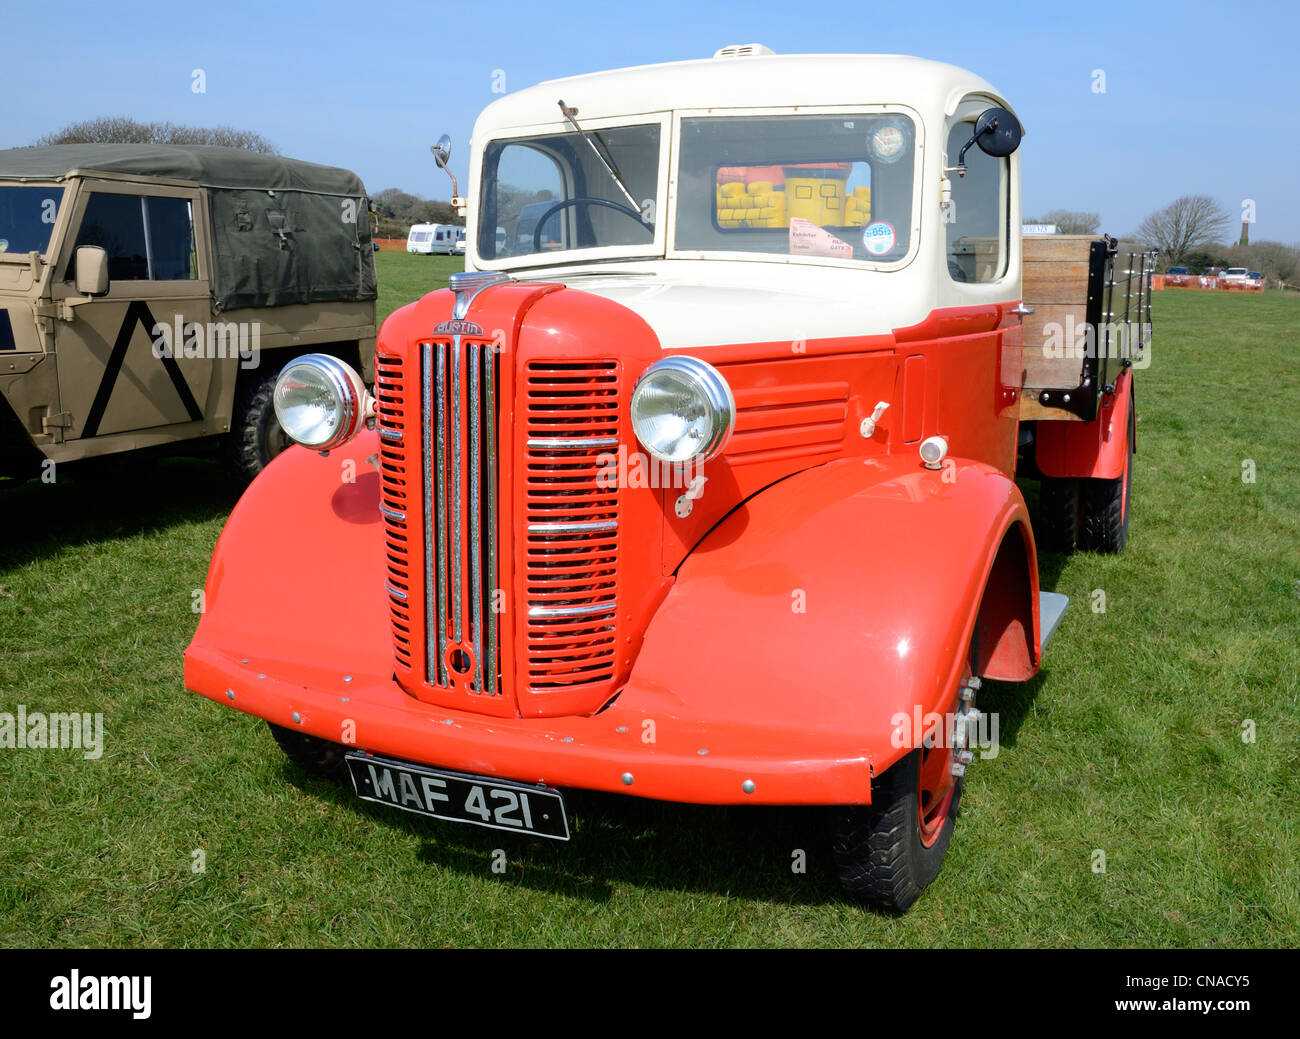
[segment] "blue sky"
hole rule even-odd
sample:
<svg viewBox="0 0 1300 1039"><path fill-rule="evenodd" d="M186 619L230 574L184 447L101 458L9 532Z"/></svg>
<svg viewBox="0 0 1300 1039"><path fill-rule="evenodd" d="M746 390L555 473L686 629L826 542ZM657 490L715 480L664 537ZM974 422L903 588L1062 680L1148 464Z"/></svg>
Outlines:
<svg viewBox="0 0 1300 1039"><path fill-rule="evenodd" d="M432 165L427 146L443 131L455 141L453 167L464 182L468 136L477 113L492 100L495 70L503 70L508 91L545 79L627 65L704 57L727 43L760 42L779 52L906 53L960 64L988 78L1012 101L1029 132L1022 150L1025 215L1055 207L1100 211L1111 234L1133 230L1144 215L1184 193L1208 193L1237 217L1245 198L1255 199L1257 215L1251 238L1300 242L1300 94L1296 87L1300 5L1262 0L1245 5L1183 1L1086 4L988 3L753 2L744 4L564 2L316 4L228 3L12 4L5 10L6 59L0 69L5 105L0 147L23 145L71 121L110 113L203 125L227 124L263 132L285 155L353 168L373 192L392 185L434 198L447 198L450 182ZM206 94L191 91L193 69L205 70ZM1097 68L1105 72L1105 94L1092 89Z"/></svg>

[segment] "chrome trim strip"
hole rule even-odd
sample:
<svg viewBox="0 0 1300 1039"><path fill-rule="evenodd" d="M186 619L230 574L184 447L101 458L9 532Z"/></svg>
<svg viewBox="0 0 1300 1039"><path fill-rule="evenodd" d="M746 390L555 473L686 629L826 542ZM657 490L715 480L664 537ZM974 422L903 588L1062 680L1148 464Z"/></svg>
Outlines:
<svg viewBox="0 0 1300 1039"><path fill-rule="evenodd" d="M433 462L431 417L434 411L432 397L433 362L433 344L426 343L421 346L420 374L422 443L422 481L424 565L426 583L425 606L425 676L427 681L432 669L439 668L441 656L435 649L434 634L438 629L433 600L428 594L429 585L438 590L437 605L441 613L441 587L435 569L434 530L441 532L440 523L436 528L433 519L435 508L433 496ZM441 445L441 430L439 425L438 441Z"/></svg>
<svg viewBox="0 0 1300 1039"><path fill-rule="evenodd" d="M527 447L548 450L559 450L604 447L616 447L619 443L619 437L585 438L530 438L527 442Z"/></svg>
<svg viewBox="0 0 1300 1039"><path fill-rule="evenodd" d="M404 522L406 519L406 514L402 512L388 508L388 507L381 503L379 507L382 514L386 517L396 522Z"/></svg>
<svg viewBox="0 0 1300 1039"><path fill-rule="evenodd" d="M617 600L609 600L601 603L578 606L564 606L556 607L534 606L530 607L529 612L530 617L576 617L616 611L617 607Z"/></svg>
<svg viewBox="0 0 1300 1039"><path fill-rule="evenodd" d="M447 625L447 602L446 579L447 572L446 497L445 477L446 471L446 347L440 343L437 347L436 384L436 439L437 443L436 466L436 541L437 545L435 585L436 589L437 619L434 628L436 639L436 662L433 676L426 668L426 678L435 677L439 685L446 685L445 648ZM426 412L425 425L429 421Z"/></svg>
<svg viewBox="0 0 1300 1039"><path fill-rule="evenodd" d="M618 520L601 520L599 521L571 522L546 522L529 524L528 529L530 533L550 533L555 534L568 533L614 531L618 529Z"/></svg>
<svg viewBox="0 0 1300 1039"><path fill-rule="evenodd" d="M379 426L379 434L381 438L389 442L401 446L403 437L402 432L382 426Z"/></svg>
<svg viewBox="0 0 1300 1039"><path fill-rule="evenodd" d="M487 641L486 680L489 687L484 691L489 695L498 695L497 665L498 647L498 615L495 611L497 584L497 488L496 426L497 416L495 397L495 351L491 345L484 348L484 394L486 405L486 443L485 447L487 512L485 523L487 531L487 588L490 599L486 613Z"/></svg>
<svg viewBox="0 0 1300 1039"><path fill-rule="evenodd" d="M452 341L451 362L452 368L452 588L454 642L463 642L462 535L464 524L462 460L463 445L462 420L462 376L461 372L462 336L454 335Z"/></svg>
<svg viewBox="0 0 1300 1039"><path fill-rule="evenodd" d="M384 581L385 587L389 594L405 602L408 598L407 594L394 587L390 582Z"/></svg>
<svg viewBox="0 0 1300 1039"><path fill-rule="evenodd" d="M475 661L475 687L479 693L483 692L482 631L483 615L482 590L481 531L483 520L481 505L481 473L482 467L480 447L481 395L480 346L471 343L467 350L469 365L469 470L468 475L470 544L469 565L471 622L470 629Z"/></svg>

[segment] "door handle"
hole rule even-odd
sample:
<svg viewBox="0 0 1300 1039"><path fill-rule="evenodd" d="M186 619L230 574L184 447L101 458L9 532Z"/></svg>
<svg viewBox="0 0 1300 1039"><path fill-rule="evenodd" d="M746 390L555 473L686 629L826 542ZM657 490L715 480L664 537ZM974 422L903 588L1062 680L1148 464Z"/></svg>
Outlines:
<svg viewBox="0 0 1300 1039"><path fill-rule="evenodd" d="M1035 314L1035 308L1026 306L1022 301L1011 312L1024 316Z"/></svg>

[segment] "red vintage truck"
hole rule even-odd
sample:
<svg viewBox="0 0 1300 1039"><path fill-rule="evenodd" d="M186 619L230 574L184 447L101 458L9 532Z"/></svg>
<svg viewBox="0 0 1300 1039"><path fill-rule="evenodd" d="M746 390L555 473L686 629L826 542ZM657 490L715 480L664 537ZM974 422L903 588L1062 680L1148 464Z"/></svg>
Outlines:
<svg viewBox="0 0 1300 1039"><path fill-rule="evenodd" d="M281 423L296 442L255 481L232 513L210 565L204 614L184 662L190 690L265 719L286 753L308 769L350 776L359 796L428 816L561 840L571 837L564 790L582 788L689 803L828 806L831 852L846 892L880 906L905 909L937 875L952 833L965 770L991 729L974 704L982 679L1029 680L1067 601L1039 588L1035 526L1058 548L1121 549L1128 529L1134 362L1145 356L1149 276L1145 260L1118 272L1111 239L1021 240L1018 119L990 83L953 66L900 56L777 55L751 44L701 60L583 75L510 94L485 109L473 132L468 180L466 272L388 318L379 334L373 395L349 367L328 356L303 358L283 371L274 396ZM1043 511L1035 525L1015 476L1041 479Z"/></svg>

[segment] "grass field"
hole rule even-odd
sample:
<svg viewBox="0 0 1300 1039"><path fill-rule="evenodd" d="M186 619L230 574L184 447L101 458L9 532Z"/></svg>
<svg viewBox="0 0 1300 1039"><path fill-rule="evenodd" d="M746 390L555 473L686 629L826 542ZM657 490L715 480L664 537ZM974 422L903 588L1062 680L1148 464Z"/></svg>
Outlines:
<svg viewBox="0 0 1300 1039"><path fill-rule="evenodd" d="M1138 378L1139 438L1130 547L1121 557L1045 557L1044 581L1073 599L1039 678L1026 686L986 685L980 706L1000 713L1002 753L971 768L955 838L940 878L905 917L878 915L839 898L817 810L693 808L596 795L573 795L574 841L566 846L522 842L361 804L347 790L309 778L282 758L263 723L183 691L180 656L196 625L192 603L233 496L210 461L174 460L135 467L112 482L0 483L0 710L103 711L107 733L102 759L86 762L76 751L0 750L0 943L10 946L593 945L939 946L943 945L1296 946L1300 941L1300 471L1295 449L1300 397L1300 299L1167 291L1156 294L1153 365ZM460 261L380 253L381 313L440 283ZM791 873L793 850L807 850L808 873ZM494 848L506 850L505 874L492 872ZM1255 482L1242 482L1245 461L1254 462ZM1105 852L1105 873L1094 872L1095 851Z"/></svg>

